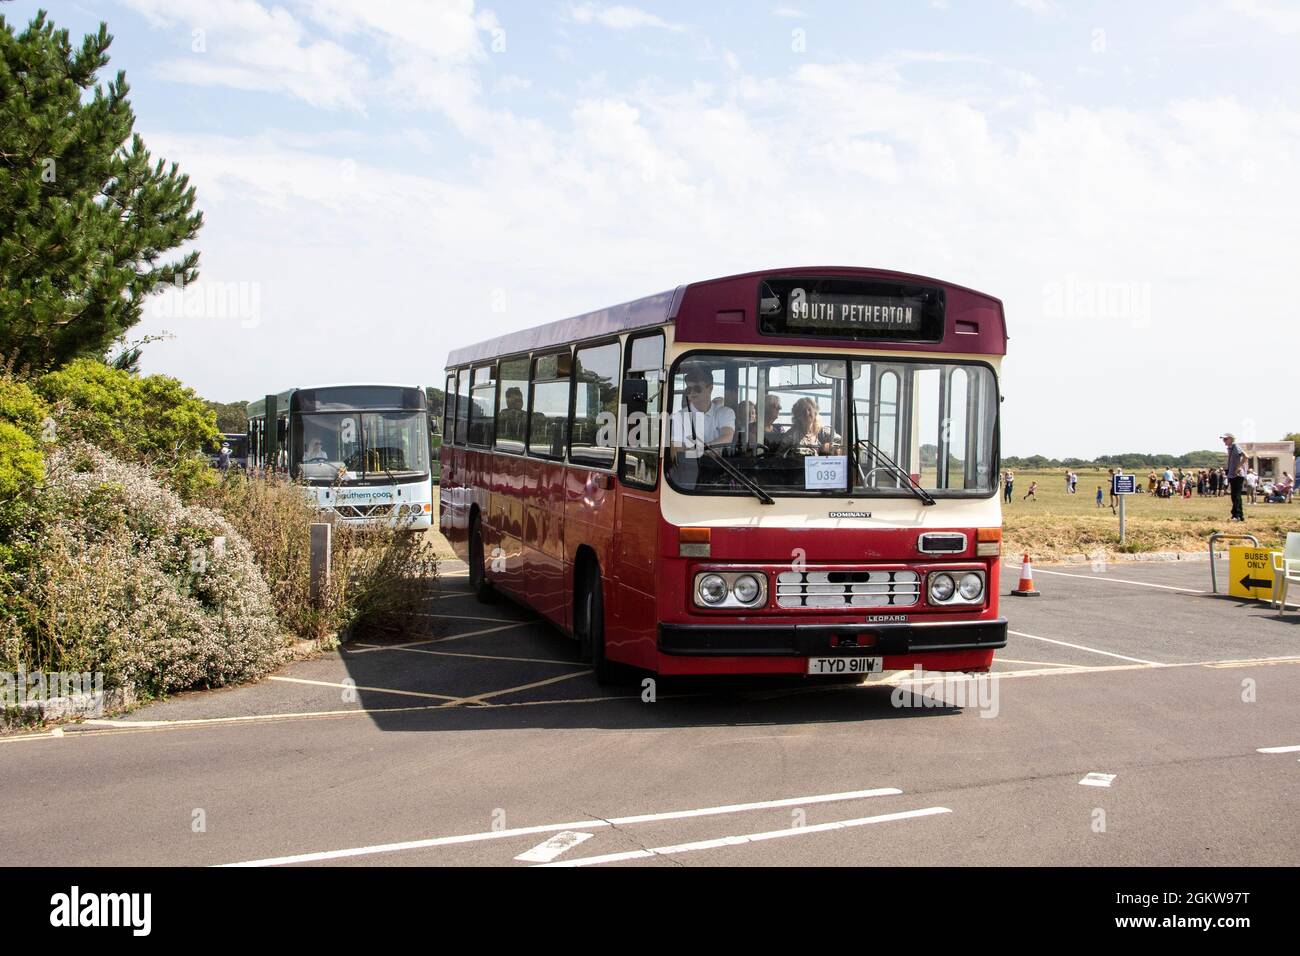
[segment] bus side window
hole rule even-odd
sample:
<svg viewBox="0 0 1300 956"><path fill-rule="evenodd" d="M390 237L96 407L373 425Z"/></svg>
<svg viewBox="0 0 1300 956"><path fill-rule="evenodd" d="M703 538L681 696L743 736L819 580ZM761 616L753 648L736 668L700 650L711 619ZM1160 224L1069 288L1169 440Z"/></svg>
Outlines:
<svg viewBox="0 0 1300 956"><path fill-rule="evenodd" d="M499 394L495 425L495 448L500 451L523 454L529 411L525 398L528 392L529 358L524 358L502 360L499 365Z"/></svg>
<svg viewBox="0 0 1300 956"><path fill-rule="evenodd" d="M623 387L623 419L619 427L623 449L621 479L627 484L653 488L657 483L659 464L660 424L663 395L664 335L660 332L630 338L626 352L626 369Z"/></svg>
<svg viewBox="0 0 1300 956"><path fill-rule="evenodd" d="M619 388L620 348L618 341L576 350L575 362L573 414L570 423L570 460L609 469L614 467L617 441L616 432Z"/></svg>
<svg viewBox="0 0 1300 956"><path fill-rule="evenodd" d="M444 441L454 442L454 429L456 402L455 385L455 373L447 374L445 386L443 415L440 430Z"/></svg>
<svg viewBox="0 0 1300 956"><path fill-rule="evenodd" d="M483 366L473 369L472 397L468 433L468 444L487 448L492 445L494 422L494 409L496 389L494 366Z"/></svg>
<svg viewBox="0 0 1300 956"><path fill-rule="evenodd" d="M469 369L461 369L457 376L457 395L454 444L464 446L468 440L470 386Z"/></svg>
<svg viewBox="0 0 1300 956"><path fill-rule="evenodd" d="M567 444L567 430L570 402L570 376L571 356L567 351L538 357L534 360L528 407L531 412L528 440L529 455L562 460Z"/></svg>

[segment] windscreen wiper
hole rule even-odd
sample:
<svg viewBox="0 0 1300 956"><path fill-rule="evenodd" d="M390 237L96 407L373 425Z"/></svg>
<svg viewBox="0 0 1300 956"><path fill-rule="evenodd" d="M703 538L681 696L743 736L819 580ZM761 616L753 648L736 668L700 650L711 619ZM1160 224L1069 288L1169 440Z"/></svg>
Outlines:
<svg viewBox="0 0 1300 956"><path fill-rule="evenodd" d="M728 475L738 482L758 498L762 504L769 505L775 504L775 499L757 483L742 471L728 461L715 449L705 444L701 444L703 451L713 460L717 462Z"/></svg>
<svg viewBox="0 0 1300 956"><path fill-rule="evenodd" d="M887 455L873 444L869 439L860 437L854 442L855 452L864 447L874 456L883 463L883 466L905 481L907 489L927 506L936 504L937 500ZM865 477L862 473L859 457L858 470L865 484Z"/></svg>

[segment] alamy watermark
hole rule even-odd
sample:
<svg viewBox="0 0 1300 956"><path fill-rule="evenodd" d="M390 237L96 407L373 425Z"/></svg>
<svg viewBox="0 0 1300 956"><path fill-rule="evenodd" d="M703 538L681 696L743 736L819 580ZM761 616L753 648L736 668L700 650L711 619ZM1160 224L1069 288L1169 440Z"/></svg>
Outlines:
<svg viewBox="0 0 1300 956"><path fill-rule="evenodd" d="M49 706L57 703L81 716L102 717L104 707L104 672L55 672L27 671L21 668L16 672L0 672L0 708Z"/></svg>
<svg viewBox="0 0 1300 956"><path fill-rule="evenodd" d="M257 282L220 282L203 280L186 284L178 278L176 282L162 285L154 296L149 299L148 308L151 316L160 319L199 319L238 320L241 328L252 329L261 324L261 284Z"/></svg>
<svg viewBox="0 0 1300 956"><path fill-rule="evenodd" d="M971 707L979 710L981 718L996 718L1000 711L999 680L988 674L975 675L932 672L927 674L918 663L913 669L911 677L899 682L891 694L891 703L896 708L960 708Z"/></svg>

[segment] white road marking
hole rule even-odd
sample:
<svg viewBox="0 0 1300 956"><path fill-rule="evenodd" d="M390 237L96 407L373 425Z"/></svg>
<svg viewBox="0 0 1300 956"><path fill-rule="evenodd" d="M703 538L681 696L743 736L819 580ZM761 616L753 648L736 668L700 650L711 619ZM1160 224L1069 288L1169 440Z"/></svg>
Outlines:
<svg viewBox="0 0 1300 956"><path fill-rule="evenodd" d="M358 708L323 711L256 714L222 717L156 720L88 719L77 722L76 727L96 727L104 729L78 730L67 735L69 740L124 733L137 733L221 724L247 725L288 720L306 720L435 711L446 707L445 703L400 707ZM983 675L996 680L1005 680L1049 676L1053 677L1115 672L1194 667L1239 667L1280 664L1300 664L1300 658L1285 656L1270 658L1182 662L1162 664L1133 664L1098 666L1045 667L1037 670L994 672ZM484 702L478 705L482 709L596 704L641 699L638 694L504 702ZM915 682L911 671L896 671L884 678L859 684L795 689L789 693L830 693L885 686L905 686ZM50 739L56 735L48 733L22 733L0 736L0 746ZM709 691L659 695L659 700L692 699L711 696ZM926 684L935 677L933 672L923 679ZM635 731L607 731L607 733L631 733Z"/></svg>
<svg viewBox="0 0 1300 956"><path fill-rule="evenodd" d="M427 612L413 612L413 616L451 620L465 620L485 623L508 624L526 624L537 623L537 620L517 621L509 619L493 618L478 616L447 614Z"/></svg>
<svg viewBox="0 0 1300 956"><path fill-rule="evenodd" d="M1293 746L1289 746L1262 748L1258 748L1257 752L1265 754L1287 753L1300 752L1300 744Z"/></svg>
<svg viewBox="0 0 1300 956"><path fill-rule="evenodd" d="M491 692L452 699L445 706L449 707L469 703L477 704L495 697L548 685L577 677L588 675L593 672L589 669L584 669L529 683Z"/></svg>
<svg viewBox="0 0 1300 956"><path fill-rule="evenodd" d="M1114 583L1118 583L1195 594L1207 594L1204 590L1165 585L1148 582L1143 582L1126 579L1111 578L1100 574L1088 575L1048 570L1037 566L1034 571L1038 573Z"/></svg>
<svg viewBox="0 0 1300 956"><path fill-rule="evenodd" d="M559 833L533 848L515 857L516 861L539 863L546 863L550 862L568 850L580 844L593 837L594 833L570 831L566 830Z"/></svg>
<svg viewBox="0 0 1300 956"><path fill-rule="evenodd" d="M574 661L506 656L489 655L431 650L426 648L407 645L391 645L387 646L360 644L359 647L371 650L398 650L406 652L439 656L500 661L552 664L573 666Z"/></svg>
<svg viewBox="0 0 1300 956"><path fill-rule="evenodd" d="M1054 662L1044 662L1013 659L998 656L994 658L994 663L1006 663L1048 667L1073 667L1077 665Z"/></svg>
<svg viewBox="0 0 1300 956"><path fill-rule="evenodd" d="M684 853L844 829L880 823L951 813L950 808L940 807L920 809L820 824L789 827L778 830L725 837L682 844L637 850L542 864L547 867L578 867Z"/></svg>
<svg viewBox="0 0 1300 956"><path fill-rule="evenodd" d="M1094 772L1090 772L1079 781L1079 785L1109 788L1117 775Z"/></svg>
<svg viewBox="0 0 1300 956"><path fill-rule="evenodd" d="M854 800L878 796L899 795L903 792L894 787L789 798L743 804L736 804L606 819L592 819L426 839L262 859L222 865L228 867L272 866L355 857L408 850L502 839L516 836L572 830L579 830L736 813L754 810Z"/></svg>
<svg viewBox="0 0 1300 956"><path fill-rule="evenodd" d="M272 676L266 679L271 681L347 689L430 699L436 699L451 702L456 702L462 699L452 695L441 694L368 686L345 682L336 682L304 679L280 676Z"/></svg>
<svg viewBox="0 0 1300 956"><path fill-rule="evenodd" d="M515 628L531 622L518 622L500 626L480 629L464 633L436 638L429 638L397 644L383 645L365 645L359 650L344 649L348 655L401 649L446 641L486 635Z"/></svg>
<svg viewBox="0 0 1300 956"><path fill-rule="evenodd" d="M1140 664L1155 666L1166 666L1158 662L1131 657L1082 645L1033 635L1027 633L1008 630L1009 634L1067 647Z"/></svg>

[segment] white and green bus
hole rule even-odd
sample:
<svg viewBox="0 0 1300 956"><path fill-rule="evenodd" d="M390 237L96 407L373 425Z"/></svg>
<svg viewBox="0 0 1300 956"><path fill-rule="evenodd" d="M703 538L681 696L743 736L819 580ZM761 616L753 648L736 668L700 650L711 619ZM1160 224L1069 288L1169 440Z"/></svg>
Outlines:
<svg viewBox="0 0 1300 956"><path fill-rule="evenodd" d="M415 530L430 528L432 512L430 432L426 393L422 386L383 384L341 384L294 388L248 404L248 466L250 473L277 473L304 484L320 507L351 523L393 519Z"/></svg>

